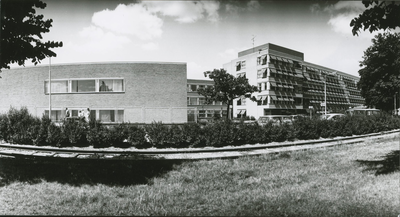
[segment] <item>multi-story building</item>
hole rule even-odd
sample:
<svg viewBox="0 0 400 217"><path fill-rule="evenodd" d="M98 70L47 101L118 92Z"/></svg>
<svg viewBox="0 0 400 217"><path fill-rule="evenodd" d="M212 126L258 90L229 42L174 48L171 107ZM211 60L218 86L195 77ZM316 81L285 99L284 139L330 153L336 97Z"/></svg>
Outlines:
<svg viewBox="0 0 400 217"><path fill-rule="evenodd" d="M310 112L324 112L325 108L325 93L326 95L326 108L328 112L343 112L350 107L360 106L364 104L364 99L361 97L360 92L356 87L359 77L355 76L329 68L304 61L304 54L300 52L272 44L268 43L238 53L238 57L223 66L226 71L231 74L237 76L246 76L251 85L257 85L260 91L252 94L258 100L255 102L245 97L234 100L233 107L234 117L252 116L256 118L267 115L302 114Z"/></svg>
<svg viewBox="0 0 400 217"><path fill-rule="evenodd" d="M206 88L208 86L213 86L214 82L211 80L205 80L187 79L187 94L188 118L187 116L188 122L196 122L209 121L215 119L213 118L225 117L227 108L225 103L219 102L214 102L211 104L206 104L204 96L199 95L197 91L202 88Z"/></svg>
<svg viewBox="0 0 400 217"><path fill-rule="evenodd" d="M11 106L17 108L24 106L33 114L40 117L44 114L48 115L51 106L51 118L56 121L61 120L67 116L72 117L81 115L81 111L106 123L128 122L133 123L150 123L154 121L160 121L164 123L182 123L187 122L186 88L187 80L186 63L135 62L119 62L115 63L88 63L51 65L51 87L49 83L49 66L41 66L18 68L2 71L0 81L0 113L8 111Z"/></svg>

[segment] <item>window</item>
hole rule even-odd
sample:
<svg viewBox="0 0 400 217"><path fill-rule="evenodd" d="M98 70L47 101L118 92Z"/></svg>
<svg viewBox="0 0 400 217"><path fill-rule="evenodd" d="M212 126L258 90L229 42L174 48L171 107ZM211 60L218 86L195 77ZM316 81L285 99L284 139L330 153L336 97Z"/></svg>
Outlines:
<svg viewBox="0 0 400 217"><path fill-rule="evenodd" d="M206 111L204 110L199 110L199 114L198 117L202 118L206 117Z"/></svg>
<svg viewBox="0 0 400 217"><path fill-rule="evenodd" d="M236 71L240 71L241 69L241 61L237 61L239 62L236 62Z"/></svg>
<svg viewBox="0 0 400 217"><path fill-rule="evenodd" d="M51 110L51 120L54 121L61 121L64 117L63 113L64 114L61 110ZM49 110L45 110L45 114L44 115L48 117L49 115Z"/></svg>
<svg viewBox="0 0 400 217"><path fill-rule="evenodd" d="M52 80L51 83L51 93L67 93L68 91L68 80ZM48 94L49 92L49 82L47 81L45 81L45 93Z"/></svg>
<svg viewBox="0 0 400 217"><path fill-rule="evenodd" d="M257 57L257 65L261 65L261 61L262 57L260 56L261 57Z"/></svg>
<svg viewBox="0 0 400 217"><path fill-rule="evenodd" d="M205 105L206 103L205 102L205 98L199 98L199 105Z"/></svg>
<svg viewBox="0 0 400 217"><path fill-rule="evenodd" d="M259 79L268 77L267 76L267 69L263 68L265 69L261 69L257 71L257 78Z"/></svg>
<svg viewBox="0 0 400 217"><path fill-rule="evenodd" d="M189 105L197 105L198 103L197 102L197 98L193 97L190 97L189 100Z"/></svg>
<svg viewBox="0 0 400 217"><path fill-rule="evenodd" d="M99 79L99 92L120 92L124 91L123 79Z"/></svg>
<svg viewBox="0 0 400 217"><path fill-rule="evenodd" d="M223 117L221 115L221 111L219 110L214 110L214 117Z"/></svg>
<svg viewBox="0 0 400 217"><path fill-rule="evenodd" d="M263 55L262 58L262 65L266 65L267 63L267 55Z"/></svg>
<svg viewBox="0 0 400 217"><path fill-rule="evenodd" d="M99 117L100 121L105 122L123 122L124 120L124 110L99 110Z"/></svg>
<svg viewBox="0 0 400 217"><path fill-rule="evenodd" d="M242 73L237 73L237 77L246 77L246 73L244 72L240 72Z"/></svg>
<svg viewBox="0 0 400 217"><path fill-rule="evenodd" d="M197 91L197 85L190 85L190 90L193 92Z"/></svg>
<svg viewBox="0 0 400 217"><path fill-rule="evenodd" d="M246 110L242 109L241 109L237 111L237 118L242 118L246 117Z"/></svg>
<svg viewBox="0 0 400 217"><path fill-rule="evenodd" d="M124 92L125 90L124 83L124 79L119 78L117 79L108 78L106 79L68 79L62 80L56 79L51 81L51 93L82 93L115 92ZM49 90L49 81L46 79L44 88L45 90L45 94L48 94Z"/></svg>
<svg viewBox="0 0 400 217"><path fill-rule="evenodd" d="M246 67L246 61L241 61L241 69L245 69Z"/></svg>
<svg viewBox="0 0 400 217"><path fill-rule="evenodd" d="M95 92L95 80L72 80L72 83L71 92Z"/></svg>

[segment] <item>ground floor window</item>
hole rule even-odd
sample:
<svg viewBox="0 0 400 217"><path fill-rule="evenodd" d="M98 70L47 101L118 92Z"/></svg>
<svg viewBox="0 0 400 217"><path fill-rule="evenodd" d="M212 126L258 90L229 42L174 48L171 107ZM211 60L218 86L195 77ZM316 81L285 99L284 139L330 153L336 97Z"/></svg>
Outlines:
<svg viewBox="0 0 400 217"><path fill-rule="evenodd" d="M112 122L110 123L117 122L123 122L124 120L124 110L99 110L98 113L99 117L98 119L103 122Z"/></svg>
<svg viewBox="0 0 400 217"><path fill-rule="evenodd" d="M51 110L51 118L50 118L51 120L56 122L61 121L64 117L64 116L61 110ZM49 110L45 110L45 114L44 114L47 118L49 115Z"/></svg>
<svg viewBox="0 0 400 217"><path fill-rule="evenodd" d="M246 116L246 110L242 109L238 110L237 114L237 118L245 118Z"/></svg>
<svg viewBox="0 0 400 217"><path fill-rule="evenodd" d="M83 118L87 121L88 121L93 118L94 119L102 121L100 122L109 123L119 123L124 122L124 110L120 109L100 109L80 108L66 108L62 109L56 109L51 111L51 120L54 121L61 121L65 119L66 118L70 118L74 119ZM44 115L48 117L49 115L49 110L45 110Z"/></svg>

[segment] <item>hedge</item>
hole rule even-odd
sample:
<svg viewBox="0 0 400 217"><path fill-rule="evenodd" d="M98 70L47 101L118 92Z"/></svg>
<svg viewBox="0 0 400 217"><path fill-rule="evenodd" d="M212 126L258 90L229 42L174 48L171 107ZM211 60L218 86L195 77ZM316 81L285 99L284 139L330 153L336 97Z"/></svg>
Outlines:
<svg viewBox="0 0 400 217"><path fill-rule="evenodd" d="M96 148L116 147L157 148L217 147L230 145L235 146L251 144L315 139L342 136L359 135L391 130L400 128L400 118L385 114L374 116L346 116L336 121L304 118L300 118L289 124L275 125L271 122L261 126L257 122L249 123L239 122L223 119L204 125L193 123L188 123L170 126L157 122L140 127L127 123L109 126L105 125L99 121L93 119L87 122L83 119L67 119L58 124L53 123L46 115L41 118L32 116L26 107L19 109L12 108L6 113L0 115L0 139L8 143L17 144L64 147L72 146L79 147L92 146Z"/></svg>

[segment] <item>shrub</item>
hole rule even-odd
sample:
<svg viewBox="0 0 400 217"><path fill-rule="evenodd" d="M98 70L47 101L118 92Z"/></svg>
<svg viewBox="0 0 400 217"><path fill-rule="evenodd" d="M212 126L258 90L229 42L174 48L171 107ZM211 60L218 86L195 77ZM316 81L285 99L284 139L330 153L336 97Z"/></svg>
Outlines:
<svg viewBox="0 0 400 217"><path fill-rule="evenodd" d="M33 138L35 131L40 123L39 119L31 115L26 107L22 107L22 108L18 110L12 107L11 107L7 114L7 119L3 120L2 127L7 129L4 129L6 133L3 139L8 142L16 144L33 144Z"/></svg>
<svg viewBox="0 0 400 217"><path fill-rule="evenodd" d="M215 122L215 123L207 125L203 128L203 139L205 140L205 144L206 146L217 147L234 144L238 129L236 128L236 124L234 124L231 120L227 119L222 119L220 120Z"/></svg>
<svg viewBox="0 0 400 217"><path fill-rule="evenodd" d="M293 130L293 129L290 124L286 123L282 123L284 124L277 125L273 125L270 129L270 135L271 141L278 142L282 142L287 140L291 137L290 135L290 131Z"/></svg>
<svg viewBox="0 0 400 217"><path fill-rule="evenodd" d="M153 122L149 125L147 125L144 127L145 133L148 135L145 137L148 137L151 144L156 147L161 148L169 147L169 143L170 141L169 136L170 138L168 126L165 125L160 122Z"/></svg>
<svg viewBox="0 0 400 217"><path fill-rule="evenodd" d="M181 128L183 140L182 142L182 146L187 147L204 147L205 145L205 141L203 137L203 131L200 125L196 123L185 123Z"/></svg>
<svg viewBox="0 0 400 217"><path fill-rule="evenodd" d="M86 137L88 125L84 119L65 119L62 124L61 127L62 132L65 137L68 141L68 145L75 146L79 146L83 147L88 145L87 139Z"/></svg>
<svg viewBox="0 0 400 217"><path fill-rule="evenodd" d="M249 144L264 143L268 140L265 131L262 126L261 126L256 122L248 124L241 122L238 126L237 134L236 145Z"/></svg>
<svg viewBox="0 0 400 217"><path fill-rule="evenodd" d="M224 119L217 120L213 123L202 125L195 123L167 126L158 121L143 127L139 127L124 123L107 127L97 120L92 119L88 123L83 120L64 120L60 125L54 124L46 115L40 119L32 116L25 107L18 110L11 107L7 113L0 115L0 139L11 143L58 146L77 146L92 145L96 148L113 147L126 147L133 146L139 148L146 148L150 147L165 148L172 147L176 148L209 146L218 147L229 145L237 145L275 142L291 141L295 139L314 139L365 134L390 130L400 128L400 117L384 114L373 116L346 116L338 120L326 120L302 118L297 119L290 124L274 125L270 122L261 126L257 123L245 123L243 119L238 123Z"/></svg>
<svg viewBox="0 0 400 217"><path fill-rule="evenodd" d="M119 147L128 147L129 145L129 143L127 142L129 135L129 128L127 124L126 123L122 123L122 124L115 125L109 128L108 129L108 141L110 146Z"/></svg>
<svg viewBox="0 0 400 217"><path fill-rule="evenodd" d="M145 129L134 126L130 126L128 127L127 138L127 142L132 146L139 148L146 148L151 147L151 145L150 143L146 141L146 134Z"/></svg>
<svg viewBox="0 0 400 217"><path fill-rule="evenodd" d="M47 141L48 133L48 129L51 123L51 121L48 116L43 115L41 119L40 118L40 123L35 130L35 134L32 138L33 145L40 146L49 145Z"/></svg>
<svg viewBox="0 0 400 217"><path fill-rule="evenodd" d="M68 140L64 135L62 132L61 127L60 127L56 125L52 122L50 122L50 123L47 130L47 135L46 142L50 145L59 147L66 146Z"/></svg>
<svg viewBox="0 0 400 217"><path fill-rule="evenodd" d="M4 141L8 142L9 138L8 139L9 134L8 129L8 119L7 114L0 114L0 140L4 140Z"/></svg>
<svg viewBox="0 0 400 217"><path fill-rule="evenodd" d="M320 123L318 123L322 121L317 118L312 119L300 117L300 118L294 121L293 122L293 128L295 135L297 139L305 140L310 139L316 139L320 138L321 134Z"/></svg>
<svg viewBox="0 0 400 217"><path fill-rule="evenodd" d="M108 147L110 146L109 139L109 133L107 128L103 126L101 122L98 120L91 119L89 122L89 126L87 131L86 138L89 144L93 146L95 148L103 148Z"/></svg>

